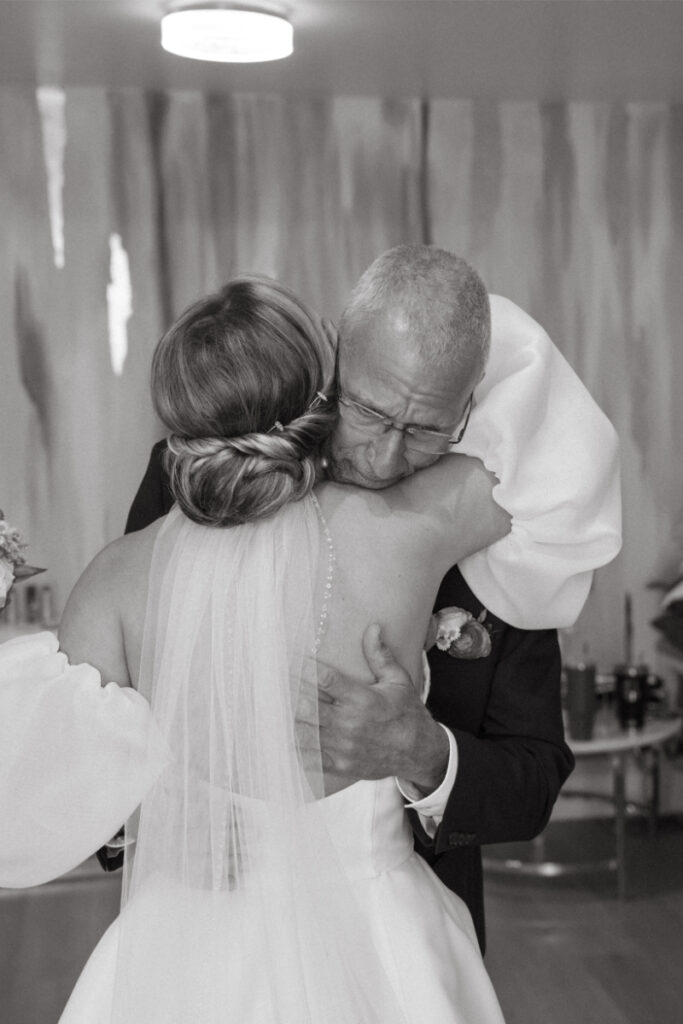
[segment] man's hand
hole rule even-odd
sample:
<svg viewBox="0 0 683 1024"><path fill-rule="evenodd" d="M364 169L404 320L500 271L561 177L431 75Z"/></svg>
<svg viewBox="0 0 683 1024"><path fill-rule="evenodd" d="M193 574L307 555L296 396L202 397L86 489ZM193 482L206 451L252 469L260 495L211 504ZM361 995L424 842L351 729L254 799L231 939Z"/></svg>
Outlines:
<svg viewBox="0 0 683 1024"><path fill-rule="evenodd" d="M319 704L318 709L320 743L324 770L354 779L377 779L395 775L415 784L426 793L433 791L444 778L448 762L449 747L447 735L425 708L408 674L382 640L379 625L370 625L363 635L363 653L376 681L370 684L353 679L328 666L318 663ZM316 724L310 720L301 724Z"/></svg>

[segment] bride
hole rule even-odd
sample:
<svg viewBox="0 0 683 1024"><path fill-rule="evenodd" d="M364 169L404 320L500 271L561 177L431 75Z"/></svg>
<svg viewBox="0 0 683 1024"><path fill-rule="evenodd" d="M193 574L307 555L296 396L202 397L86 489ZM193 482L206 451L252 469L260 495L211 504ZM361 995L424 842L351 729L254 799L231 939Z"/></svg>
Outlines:
<svg viewBox="0 0 683 1024"><path fill-rule="evenodd" d="M5 763L20 765L0 800L12 820L0 884L31 885L47 877L22 866L30 845L52 842L52 875L66 870L104 842L142 801L129 823L122 911L93 952L62 1015L61 1024L395 1024L495 1024L503 1019L465 906L413 851L412 835L394 779L351 782L325 773L315 728L297 733L297 719L310 721L317 707L317 660L372 683L361 642L366 624L377 622L399 661L420 681L422 650L443 569L507 535L511 517L491 498L495 480L476 459L453 455L383 491L363 491L319 479L319 453L336 420L333 346L322 324L283 285L248 275L192 306L161 339L152 362L154 407L169 431L168 467L176 505L161 521L111 544L93 560L70 596L60 630L61 654L49 634L8 642L0 652L0 676L19 716L34 699L32 734L43 737L42 755L26 756L26 733L18 734ZM68 753L59 752L60 737L71 736ZM27 696L27 679L34 680L36 697Z"/></svg>

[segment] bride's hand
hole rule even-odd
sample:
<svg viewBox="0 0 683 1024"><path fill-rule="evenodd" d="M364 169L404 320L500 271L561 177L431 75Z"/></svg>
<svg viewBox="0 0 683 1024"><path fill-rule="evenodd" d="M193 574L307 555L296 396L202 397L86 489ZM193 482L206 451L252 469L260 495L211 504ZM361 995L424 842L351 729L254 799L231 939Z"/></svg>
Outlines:
<svg viewBox="0 0 683 1024"><path fill-rule="evenodd" d="M364 656L376 680L372 684L349 677L331 667L318 664L319 705L318 710L320 744L324 769L354 779L378 779L394 775L413 783L426 793L436 789L447 771L449 748L446 734L425 708L409 675L382 640L379 626L375 624L366 629L363 639Z"/></svg>

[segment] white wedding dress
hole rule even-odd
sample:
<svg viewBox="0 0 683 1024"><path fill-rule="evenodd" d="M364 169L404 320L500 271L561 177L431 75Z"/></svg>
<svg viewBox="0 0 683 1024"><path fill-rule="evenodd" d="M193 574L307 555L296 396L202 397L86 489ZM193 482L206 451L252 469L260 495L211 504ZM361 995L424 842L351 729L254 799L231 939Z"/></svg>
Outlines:
<svg viewBox="0 0 683 1024"><path fill-rule="evenodd" d="M361 912L360 916L395 994L398 1013L376 1018L386 1024L403 1021L413 1024L492 1024L504 1020L483 963L469 912L461 899L446 889L424 861L413 850L412 833L393 779L376 782L360 782L323 800L325 821ZM244 920L232 920L238 957L227 960L219 994L226 1011L223 1020L251 1024L296 1023L309 1020L312 1004L318 1008L311 1018L321 1024L336 1018L332 1006L326 1011L324 993L308 994L304 1006L285 1011L287 996L280 996L280 1007L272 1007L270 997L274 971L284 975L278 984L285 988L291 949L274 950L274 963L263 950L257 930L246 943ZM215 918L196 907L192 945L188 947L181 993L175 985L169 986L163 935L159 936L153 957L145 958L149 1000L140 1009L139 1023L179 1021L200 1024L204 985L216 982L204 979L205 943L216 943ZM108 929L86 965L59 1024L110 1024L121 922L118 918ZM123 915L164 915L179 896L170 888L159 887L140 900L129 903ZM221 939L229 949L231 939L225 935Z"/></svg>

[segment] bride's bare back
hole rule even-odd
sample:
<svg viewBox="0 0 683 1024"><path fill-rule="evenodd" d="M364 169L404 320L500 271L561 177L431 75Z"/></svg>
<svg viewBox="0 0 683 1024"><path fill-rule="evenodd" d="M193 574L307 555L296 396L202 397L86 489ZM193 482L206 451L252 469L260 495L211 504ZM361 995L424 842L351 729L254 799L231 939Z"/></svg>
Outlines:
<svg viewBox="0 0 683 1024"><path fill-rule="evenodd" d="M420 677L421 655L428 621L440 580L451 565L505 535L509 529L509 516L494 502L491 493L495 480L477 460L451 455L391 488L377 493L324 482L316 492L333 541L337 562L323 640L319 651L321 660L359 678L371 678L361 650L361 637L368 623L378 622L395 655L416 680ZM104 681L136 686L141 653L149 568L160 520L146 529L113 542L95 558L76 585L65 610L60 629L60 644L72 663L87 661L100 670ZM322 559L320 574L327 570Z"/></svg>
<svg viewBox="0 0 683 1024"><path fill-rule="evenodd" d="M371 491L323 483L316 491L332 536L337 560L326 629L320 648L320 659L355 677L371 679L360 645L365 626L374 621L381 625L383 636L398 660L417 682L421 675L421 656L429 619L440 582L448 569L466 556L504 536L509 531L509 517L490 497L495 480L478 461L459 456L452 456L384 491Z"/></svg>

